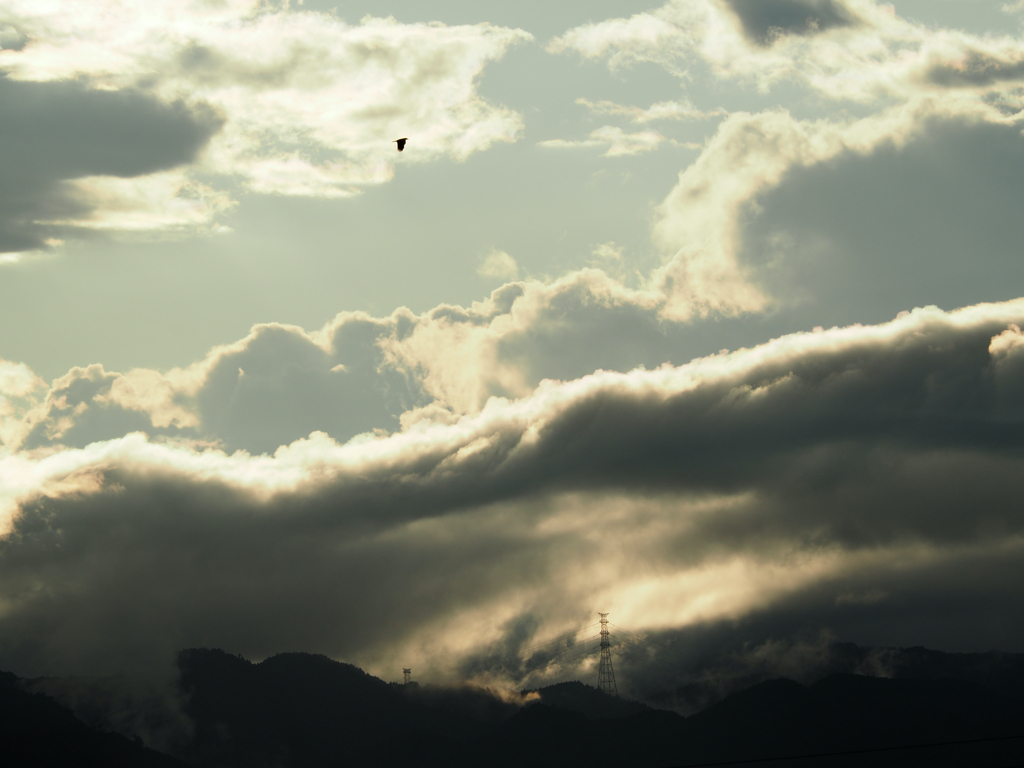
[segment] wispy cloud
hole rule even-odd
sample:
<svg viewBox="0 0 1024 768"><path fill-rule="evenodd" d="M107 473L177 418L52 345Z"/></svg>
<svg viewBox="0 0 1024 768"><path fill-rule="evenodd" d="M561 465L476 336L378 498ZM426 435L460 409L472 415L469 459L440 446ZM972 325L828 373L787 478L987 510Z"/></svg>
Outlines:
<svg viewBox="0 0 1024 768"><path fill-rule="evenodd" d="M648 131L628 133L616 126L603 126L592 131L587 139L581 140L573 140L555 139L539 142L539 146L555 148L598 147L608 147L602 156L611 157L631 156L655 150L666 138L656 131Z"/></svg>
<svg viewBox="0 0 1024 768"><path fill-rule="evenodd" d="M705 112L698 109L687 101L672 101L658 102L645 109L639 107L623 105L608 101L593 102L584 98L577 98L576 103L585 106L592 112L596 114L617 115L626 116L634 123L646 123L658 120L697 120L720 116L727 114L725 110L719 109Z"/></svg>
<svg viewBox="0 0 1024 768"><path fill-rule="evenodd" d="M548 45L552 53L571 51L587 58L605 59L612 68L643 61L656 63L677 76L686 77L694 60L708 64L717 77L750 81L767 91L774 84L788 79L806 85L825 98L873 103L895 98L907 99L948 89L952 85L928 76L935 66L960 68L965 57L977 56L1006 65L1024 59L1024 41L1010 36L980 36L953 30L934 30L900 18L890 4L864 0L672 0L659 9L625 18L612 19L571 29ZM1019 85L1023 76L1003 67L1005 78L1000 85L992 81L955 84L980 94L990 89L1008 89Z"/></svg>
<svg viewBox="0 0 1024 768"><path fill-rule="evenodd" d="M477 268L477 272L480 276L505 280L514 280L518 275L519 269L513 257L506 252L499 250L493 250L485 257Z"/></svg>

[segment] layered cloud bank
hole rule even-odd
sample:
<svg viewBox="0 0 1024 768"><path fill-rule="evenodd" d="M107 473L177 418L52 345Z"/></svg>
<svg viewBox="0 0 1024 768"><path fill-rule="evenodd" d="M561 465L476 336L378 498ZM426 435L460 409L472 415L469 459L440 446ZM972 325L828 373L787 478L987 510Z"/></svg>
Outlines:
<svg viewBox="0 0 1024 768"><path fill-rule="evenodd" d="M1024 524L1018 499L1024 378L1024 300L945 313L924 308L877 327L854 327L786 336L756 348L630 373L598 372L569 382L547 381L522 398L489 398L477 412L439 422L422 418L389 435L364 435L343 445L318 431L262 457L132 434L78 448L22 450L0 460L6 532L0 544L0 665L25 673L107 670L150 663L185 645L223 646L255 656L298 647L358 661L382 672L401 662L438 675L472 674L534 681L566 672L556 665L522 668L507 655L534 638L583 623L594 610L612 610L621 624L641 631L770 617L806 624L812 608L819 623L855 610L863 626L884 615L890 632L968 647L1020 629L1009 619L1024 556ZM29 373L7 367L6 386L24 394L35 386Z"/></svg>

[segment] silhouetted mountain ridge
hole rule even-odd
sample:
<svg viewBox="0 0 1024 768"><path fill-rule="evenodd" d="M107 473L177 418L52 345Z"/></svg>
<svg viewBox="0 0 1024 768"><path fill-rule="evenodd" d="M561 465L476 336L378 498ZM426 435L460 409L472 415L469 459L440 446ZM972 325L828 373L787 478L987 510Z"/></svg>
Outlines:
<svg viewBox="0 0 1024 768"><path fill-rule="evenodd" d="M411 761L452 765L584 765L592 761L616 760L633 765L663 766L862 749L875 749L994 736L1024 735L1024 702L966 681L885 679L845 674L833 675L810 686L784 679L768 681L738 693L690 718L628 702L603 704L603 693L581 683L564 683L535 691L540 700L519 709L484 691L396 685L377 680L354 667L303 654L285 654L255 665L217 651L190 651L182 656L183 683L191 687L189 713L196 722L196 749L189 758L199 766L258 765L269 756L282 766L313 766L335 764L340 746L355 763L398 765ZM871 754L870 765L949 765L1024 758L1023 740L933 750ZM600 708L619 716L594 718ZM487 702L484 707L465 706L465 701Z"/></svg>
<svg viewBox="0 0 1024 768"><path fill-rule="evenodd" d="M179 655L182 715L191 723L187 742L169 740L174 756L198 768L314 768L339 765L556 766L590 765L612 761L639 766L670 766L900 747L943 742L1024 735L1024 701L968 680L928 679L944 669L984 677L1015 668L1013 655L958 658L924 649L905 649L904 677L884 678L838 673L808 684L786 679L767 680L735 693L691 717L612 697L578 681L544 687L518 697L467 686L402 685L385 682L352 665L311 654L285 652L257 664L219 650L191 649ZM772 762L797 766L1001 766L1024 762L1024 739ZM45 697L37 697L52 709L49 728L102 737ZM0 688L30 697L16 686L30 684L5 674ZM42 730L29 728L23 740L48 738Z"/></svg>
<svg viewBox="0 0 1024 768"><path fill-rule="evenodd" d="M610 696L598 689L578 681L571 681L555 684L538 689L522 691L523 695L535 694L541 704L568 710L582 714L588 719L596 719L620 717L638 713L650 709L646 704L622 698Z"/></svg>
<svg viewBox="0 0 1024 768"><path fill-rule="evenodd" d="M894 679L954 679L973 682L1004 694L1024 699L1024 654L1011 654L994 650L983 653L947 653L916 646L903 649L883 649L886 670Z"/></svg>
<svg viewBox="0 0 1024 768"><path fill-rule="evenodd" d="M255 664L218 650L192 649L180 654L181 684L187 695L186 713L195 723L195 737L186 757L198 765L257 766L262 756L272 755L279 764L313 766L336 764L339 744L345 744L345 754L357 762L394 764L422 759L423 753L447 753L455 742L481 736L501 720L511 717L518 708L485 690L474 688L447 688L387 683L353 666L313 654L293 653L280 654Z"/></svg>
<svg viewBox="0 0 1024 768"><path fill-rule="evenodd" d="M643 699L653 706L674 709L684 714L696 713L722 700L731 694L768 680L789 676L807 685L837 674L849 674L896 679L917 680L955 679L972 682L1003 694L1024 699L1024 655L993 651L982 653L952 653L923 648L865 647L850 643L832 642L801 656L797 661L735 652L723 654L691 677L690 681L662 690L648 690Z"/></svg>
<svg viewBox="0 0 1024 768"><path fill-rule="evenodd" d="M849 751L1019 735L1024 737L1024 702L988 690L974 683L954 680L896 680L838 673L807 687L790 680L767 681L740 692L687 719L687 726L702 737L693 741L690 762L750 759L769 756ZM864 765L986 765L985 760L1020 760L1024 755L1024 738L1014 741L875 754L864 758Z"/></svg>
<svg viewBox="0 0 1024 768"><path fill-rule="evenodd" d="M183 764L178 760L147 748L118 734L99 731L84 724L68 709L44 694L26 692L19 688L19 679L11 673L0 671L0 762L7 766L74 766L78 768L183 768Z"/></svg>

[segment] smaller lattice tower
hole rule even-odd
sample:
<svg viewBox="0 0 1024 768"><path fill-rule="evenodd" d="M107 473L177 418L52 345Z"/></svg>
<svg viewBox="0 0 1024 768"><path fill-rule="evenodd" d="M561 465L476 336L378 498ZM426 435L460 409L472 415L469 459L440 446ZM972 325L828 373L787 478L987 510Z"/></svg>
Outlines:
<svg viewBox="0 0 1024 768"><path fill-rule="evenodd" d="M409 684L411 681L411 668L403 668L403 672L404 678L403 684Z"/></svg>
<svg viewBox="0 0 1024 768"><path fill-rule="evenodd" d="M601 628L600 632L601 638L600 645L601 653L599 667L599 690L613 696L618 696L611 655L608 625L607 613L599 613Z"/></svg>

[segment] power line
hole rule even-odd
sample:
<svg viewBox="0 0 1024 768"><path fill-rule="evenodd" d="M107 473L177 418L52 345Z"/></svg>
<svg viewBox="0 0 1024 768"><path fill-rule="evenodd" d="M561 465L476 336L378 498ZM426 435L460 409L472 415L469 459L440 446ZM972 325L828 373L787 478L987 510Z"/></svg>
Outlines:
<svg viewBox="0 0 1024 768"><path fill-rule="evenodd" d="M609 622L611 626L615 627L619 631L629 636L634 642L645 644L652 646L659 647L665 650L671 650L671 648L663 642L653 640L648 637L643 637L633 632L613 623Z"/></svg>
<svg viewBox="0 0 1024 768"><path fill-rule="evenodd" d="M599 645L588 647L582 642L572 649L568 649L547 659L547 663L557 662L564 665L579 661L591 654L600 649Z"/></svg>
<svg viewBox="0 0 1024 768"><path fill-rule="evenodd" d="M625 640L636 645L636 646L659 650L664 652L671 653L676 650L663 642L653 640L648 637L643 637L620 626L610 623L618 632L625 633Z"/></svg>
<svg viewBox="0 0 1024 768"><path fill-rule="evenodd" d="M560 646L559 648L551 650L552 658L567 654L570 655L581 650L593 641L598 639L601 635L592 635L577 642L571 646Z"/></svg>
<svg viewBox="0 0 1024 768"><path fill-rule="evenodd" d="M584 646L574 652L572 651L567 651L565 655L558 658L562 661L567 661L574 660L578 657L585 657L599 650L600 650L600 644L588 647Z"/></svg>
<svg viewBox="0 0 1024 768"><path fill-rule="evenodd" d="M596 622L590 625L582 627L572 632L568 632L525 648L520 648L505 655L513 655L518 654L548 645L574 637L580 633L599 624Z"/></svg>
<svg viewBox="0 0 1024 768"><path fill-rule="evenodd" d="M500 657L504 657L517 655L572 638L591 627L584 627L573 632L569 632L529 646L509 651L500 655Z"/></svg>
<svg viewBox="0 0 1024 768"><path fill-rule="evenodd" d="M648 636L642 636L637 633L627 629L619 625L609 622L610 626L614 627L619 631L629 636L635 641L639 643L643 643L659 647L668 650L673 650L670 645L665 642L652 639Z"/></svg>
<svg viewBox="0 0 1024 768"><path fill-rule="evenodd" d="M576 635L591 627L585 627L573 633L568 633L554 638L545 642L514 650L498 655L491 655L486 658L500 661L514 657L518 657L527 652L543 648L552 644L570 639ZM571 647L598 637L598 635L594 635L577 642Z"/></svg>
<svg viewBox="0 0 1024 768"><path fill-rule="evenodd" d="M795 760L897 751L993 742L1024 739L1024 735L1018 735L940 742L925 743L890 747L885 747L820 753L725 761L699 763L695 764L689 763L676 766L673 768L710 768L714 766L726 766L773 762L785 760ZM1007 766L1004 768L1016 768L1016 766Z"/></svg>
<svg viewBox="0 0 1024 768"><path fill-rule="evenodd" d="M516 657L520 657L529 652L539 650L551 645L569 640L590 628L599 626L600 622L595 622L576 630L565 633L526 647L516 649L499 654L491 654L484 657L494 662L502 662ZM597 639L600 635L596 634L575 642L573 645L552 650L552 658L566 659L565 653L572 655L573 650L579 650L579 647L593 639ZM589 653L600 648L600 645L585 652ZM637 637L637 643L647 642Z"/></svg>
<svg viewBox="0 0 1024 768"><path fill-rule="evenodd" d="M628 662L633 658L628 651L633 648L640 655L652 650L660 652L660 654L672 654L675 649L648 639L640 637L617 626L618 631L627 632L631 637L622 638L626 651L620 651L620 656ZM663 655L653 655L645 657L638 658L636 663L641 663L645 668L658 670L663 672L667 671L678 672L679 668L679 659L667 658ZM611 637L619 639L618 635L612 634Z"/></svg>

